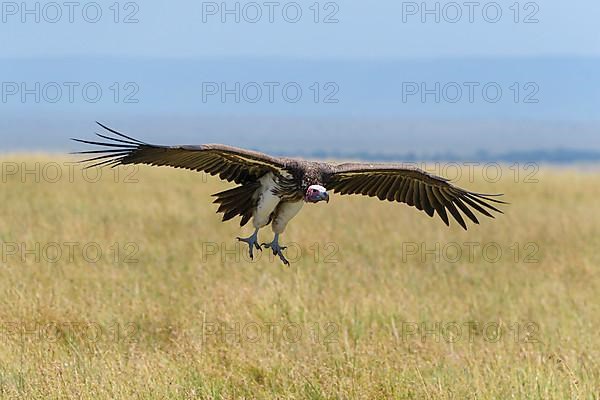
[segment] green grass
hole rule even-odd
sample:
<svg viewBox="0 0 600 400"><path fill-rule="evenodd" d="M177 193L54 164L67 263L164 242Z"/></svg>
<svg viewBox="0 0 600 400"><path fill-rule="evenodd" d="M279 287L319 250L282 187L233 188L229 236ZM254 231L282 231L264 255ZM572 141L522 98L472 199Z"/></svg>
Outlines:
<svg viewBox="0 0 600 400"><path fill-rule="evenodd" d="M478 173L473 183L463 179L457 183L480 192L503 192L511 205L495 220L485 219L465 232L455 224L450 228L407 206L366 198L333 196L329 204L306 205L281 237L293 262L289 269L263 251L259 261L249 262L234 238L252 231L233 222L222 224L209 195L230 185L200 174L164 168L141 168L125 183L126 169L116 178L107 169L98 183L85 182L77 168L71 183L63 159L14 155L4 159L0 196L1 281L0 397L19 399L77 398L86 399L139 398L281 398L285 399L378 398L540 398L598 398L600 377L600 268L600 211L600 173L542 168L535 183L516 182L507 165L500 183L485 182ZM63 176L52 184L48 178L35 182L35 173L22 177L24 159L29 169L59 162ZM439 243L439 261L431 254L406 252L420 246L434 250ZM63 252L53 264L42 253L58 249ZM261 231L260 241L271 241L270 228ZM496 248L503 250L498 262L490 262ZM95 263L93 250L99 248L103 253ZM470 242L478 243L475 251L467 253ZM18 173L6 173L15 162Z"/></svg>

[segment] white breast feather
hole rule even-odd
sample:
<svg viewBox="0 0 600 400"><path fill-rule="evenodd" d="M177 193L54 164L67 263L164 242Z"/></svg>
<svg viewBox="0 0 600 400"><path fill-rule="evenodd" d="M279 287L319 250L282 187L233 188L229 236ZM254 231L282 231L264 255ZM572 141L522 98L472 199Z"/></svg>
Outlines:
<svg viewBox="0 0 600 400"><path fill-rule="evenodd" d="M258 180L261 184L257 207L254 213L254 218L253 222L255 227L261 227L267 224L271 215L280 201L279 197L273 194L273 190L276 185L272 173L268 173Z"/></svg>

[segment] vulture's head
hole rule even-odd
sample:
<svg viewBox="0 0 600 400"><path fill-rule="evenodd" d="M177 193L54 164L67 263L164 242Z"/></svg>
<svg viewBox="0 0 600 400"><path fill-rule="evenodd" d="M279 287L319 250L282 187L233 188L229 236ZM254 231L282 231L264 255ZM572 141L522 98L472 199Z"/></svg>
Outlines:
<svg viewBox="0 0 600 400"><path fill-rule="evenodd" d="M327 202L329 201L329 196L327 192L326 188L320 185L312 185L308 187L308 188L303 199L307 202L312 203L316 203L323 200Z"/></svg>

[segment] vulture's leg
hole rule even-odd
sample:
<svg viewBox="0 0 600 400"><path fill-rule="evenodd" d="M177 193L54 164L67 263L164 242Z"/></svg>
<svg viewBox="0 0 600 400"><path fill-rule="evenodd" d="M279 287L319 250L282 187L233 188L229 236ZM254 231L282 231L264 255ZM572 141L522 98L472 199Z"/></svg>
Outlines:
<svg viewBox="0 0 600 400"><path fill-rule="evenodd" d="M247 243L249 246L249 255L252 260L253 258L253 249L255 248L262 251L261 247L258 243L258 232L260 228L255 228L255 230L253 234L249 237L245 238L237 237L237 240L240 241Z"/></svg>
<svg viewBox="0 0 600 400"><path fill-rule="evenodd" d="M298 201L294 202L284 202L280 203L275 210L272 224L272 228L275 235L273 241L268 244L264 243L263 246L270 248L273 252L273 254L278 256L284 264L289 265L289 261L283 256L282 251L287 247L278 245L279 235L284 231L287 224L300 210L305 202L302 201Z"/></svg>
<svg viewBox="0 0 600 400"><path fill-rule="evenodd" d="M279 257L284 264L289 266L290 265L289 261L285 258L282 252L282 250L288 248L284 246L280 246L278 241L279 237L279 233L276 233L272 242L270 243L265 243L261 244L267 248L271 248L273 252L273 254L279 256Z"/></svg>
<svg viewBox="0 0 600 400"><path fill-rule="evenodd" d="M255 229L254 233L249 238L236 238L240 241L246 242L249 246L249 254L251 259L253 259L253 249L262 250L261 246L258 243L258 233L259 229L267 225L271 222L272 214L276 209L280 199L279 197L273 194L273 188L275 184L272 178L272 174L267 174L261 178L259 191L256 208L253 212L253 225Z"/></svg>

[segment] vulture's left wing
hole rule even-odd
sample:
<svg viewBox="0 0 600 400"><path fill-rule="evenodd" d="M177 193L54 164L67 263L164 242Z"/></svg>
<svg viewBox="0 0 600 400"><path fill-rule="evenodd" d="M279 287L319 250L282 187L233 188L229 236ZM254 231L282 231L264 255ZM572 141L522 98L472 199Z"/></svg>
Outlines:
<svg viewBox="0 0 600 400"><path fill-rule="evenodd" d="M479 223L472 209L492 218L495 218L488 210L503 213L490 202L505 204L505 202L492 198L499 195L482 194L468 191L453 185L446 179L413 167L393 164L346 163L333 166L333 170L325 184L328 189L343 195L350 194L360 194L372 197L377 196L380 200L397 201L424 211L432 217L436 212L446 225L450 225L446 210L447 209L457 222L466 230L467 226L458 208L473 222Z"/></svg>
<svg viewBox="0 0 600 400"><path fill-rule="evenodd" d="M167 166L205 172L214 175L218 174L221 179L242 184L251 181L256 181L266 173L287 174L284 160L261 153L219 144L167 146L149 144L130 137L98 123L102 127L116 136L109 136L98 133L96 135L107 141L100 142L77 139L73 140L83 143L107 147L103 149L79 152L75 154L89 154L94 156L81 162L95 162L88 167L109 165L113 166L124 164L146 164L154 166Z"/></svg>

